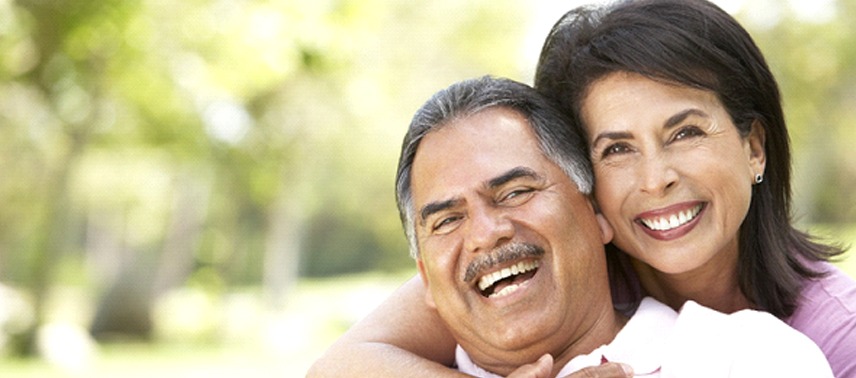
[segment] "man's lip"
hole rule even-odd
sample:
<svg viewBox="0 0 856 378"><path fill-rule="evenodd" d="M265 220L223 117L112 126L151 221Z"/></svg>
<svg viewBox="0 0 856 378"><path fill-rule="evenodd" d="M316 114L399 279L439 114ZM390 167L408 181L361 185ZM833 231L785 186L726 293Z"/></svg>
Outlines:
<svg viewBox="0 0 856 378"><path fill-rule="evenodd" d="M539 259L527 258L507 263L491 269L485 273L478 276L473 283L474 289L481 295L488 288L494 285L501 280L538 270L541 265Z"/></svg>
<svg viewBox="0 0 856 378"><path fill-rule="evenodd" d="M692 231L699 222L707 208L707 203L700 201L689 201L662 208L645 212L640 214L636 217L634 222L648 235L655 239L662 240L671 240L679 238ZM677 227L675 223L676 218L678 220Z"/></svg>
<svg viewBox="0 0 856 378"><path fill-rule="evenodd" d="M486 272L492 272L497 270L497 267L507 267L526 259L539 259L545 252L543 248L535 244L523 242L509 242L488 253L483 254L476 257L466 265L462 276L462 280L467 283L474 286L480 277L484 276Z"/></svg>

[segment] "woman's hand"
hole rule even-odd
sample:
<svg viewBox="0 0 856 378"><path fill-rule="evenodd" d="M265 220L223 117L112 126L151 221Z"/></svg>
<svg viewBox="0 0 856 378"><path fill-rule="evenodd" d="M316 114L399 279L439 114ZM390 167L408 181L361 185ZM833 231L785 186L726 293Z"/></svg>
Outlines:
<svg viewBox="0 0 856 378"><path fill-rule="evenodd" d="M629 365L612 362L608 363L605 363L598 366L588 367L575 372L565 377L566 378L626 378L635 377L632 369Z"/></svg>
<svg viewBox="0 0 856 378"><path fill-rule="evenodd" d="M521 366L514 371L505 378L550 378L552 374L553 362L552 355L546 354L533 363Z"/></svg>
<svg viewBox="0 0 856 378"><path fill-rule="evenodd" d="M596 366L588 367L575 372L563 378L628 378L633 377L633 373L632 369L629 365L611 362ZM546 354L533 363L521 366L509 375L507 378L550 378L552 374L553 364L553 359L551 355Z"/></svg>

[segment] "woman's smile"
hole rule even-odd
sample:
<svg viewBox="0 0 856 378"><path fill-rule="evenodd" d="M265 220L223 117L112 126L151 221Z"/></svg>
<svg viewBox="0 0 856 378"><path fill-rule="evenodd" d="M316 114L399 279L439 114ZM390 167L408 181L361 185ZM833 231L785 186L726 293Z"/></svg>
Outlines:
<svg viewBox="0 0 856 378"><path fill-rule="evenodd" d="M660 240L669 240L678 238L690 232L699 222L706 207L706 203L702 202L691 202L671 206L666 208L645 212L636 217L635 222L649 235Z"/></svg>

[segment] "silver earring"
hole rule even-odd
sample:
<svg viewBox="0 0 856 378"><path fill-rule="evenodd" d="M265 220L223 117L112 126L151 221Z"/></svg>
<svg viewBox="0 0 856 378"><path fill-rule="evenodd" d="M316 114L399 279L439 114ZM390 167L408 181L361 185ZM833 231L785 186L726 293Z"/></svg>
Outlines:
<svg viewBox="0 0 856 378"><path fill-rule="evenodd" d="M755 184L759 184L763 182L763 175L759 173L757 174L756 174L754 178L754 182Z"/></svg>

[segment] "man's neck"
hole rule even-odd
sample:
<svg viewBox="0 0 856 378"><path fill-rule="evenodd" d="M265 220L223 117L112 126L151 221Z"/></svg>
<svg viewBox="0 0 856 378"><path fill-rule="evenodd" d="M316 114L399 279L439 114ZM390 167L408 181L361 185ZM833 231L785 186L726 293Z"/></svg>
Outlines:
<svg viewBox="0 0 856 378"><path fill-rule="evenodd" d="M588 354L600 347L611 343L627 323L630 318L612 309L608 311L604 312L604 316L599 317L597 321L582 338L579 338L577 343L570 345L561 353L554 357L554 364L552 376L556 376L572 359L580 355Z"/></svg>
<svg viewBox="0 0 856 378"><path fill-rule="evenodd" d="M613 309L611 300L605 300L601 307L586 308L586 320L577 323L578 330L571 330L557 331L552 335L565 337L564 344L549 346L543 345L539 347L531 346L525 351L519 351L513 352L514 358L520 359L523 353L532 357L532 361L524 359L515 363L498 355L493 355L490 359L494 364L477 358L479 353L472 354L467 352L468 357L479 368L500 376L507 376L517 369L520 365L534 363L536 359L549 352L553 357L553 377L557 374L575 357L588 354L600 347L611 343L630 319ZM603 294L609 296L608 292Z"/></svg>

